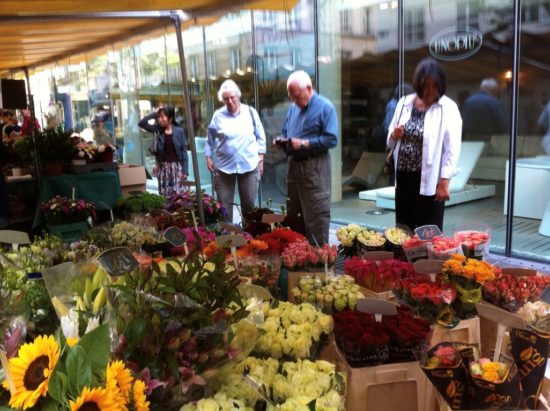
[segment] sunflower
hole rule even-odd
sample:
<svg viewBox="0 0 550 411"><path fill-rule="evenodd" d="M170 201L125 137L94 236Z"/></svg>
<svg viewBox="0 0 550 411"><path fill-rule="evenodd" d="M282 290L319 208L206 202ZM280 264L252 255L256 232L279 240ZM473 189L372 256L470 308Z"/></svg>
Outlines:
<svg viewBox="0 0 550 411"><path fill-rule="evenodd" d="M96 388L90 389L85 387L78 398L74 401L69 402L71 411L120 411L120 408L115 399L116 393L110 388Z"/></svg>
<svg viewBox="0 0 550 411"><path fill-rule="evenodd" d="M56 365L59 358L59 347L53 336L39 336L31 343L27 343L21 346L17 357L14 357L9 360L9 370L15 387L15 391L11 397L9 403L10 407L26 409L34 406L41 396L45 396L48 390L48 385L51 374Z"/></svg>
<svg viewBox="0 0 550 411"><path fill-rule="evenodd" d="M149 406L150 404L146 397L145 393L146 387L145 383L141 380L136 380L133 386L133 397L134 407L135 411L149 411Z"/></svg>
<svg viewBox="0 0 550 411"><path fill-rule="evenodd" d="M114 390L118 390L120 397L120 402L127 404L129 397L132 383L134 379L131 374L130 370L127 369L122 361L118 360L110 363L107 368L106 375L107 387Z"/></svg>

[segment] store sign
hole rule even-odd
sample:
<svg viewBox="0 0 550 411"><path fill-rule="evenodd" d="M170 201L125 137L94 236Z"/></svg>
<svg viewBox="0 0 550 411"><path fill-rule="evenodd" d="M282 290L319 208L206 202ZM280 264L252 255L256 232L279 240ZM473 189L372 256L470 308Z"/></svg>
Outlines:
<svg viewBox="0 0 550 411"><path fill-rule="evenodd" d="M465 59L475 54L481 47L483 39L482 33L478 30L472 27L460 28L453 27L442 30L432 38L429 44L429 49L430 53L434 58L445 61L455 61Z"/></svg>

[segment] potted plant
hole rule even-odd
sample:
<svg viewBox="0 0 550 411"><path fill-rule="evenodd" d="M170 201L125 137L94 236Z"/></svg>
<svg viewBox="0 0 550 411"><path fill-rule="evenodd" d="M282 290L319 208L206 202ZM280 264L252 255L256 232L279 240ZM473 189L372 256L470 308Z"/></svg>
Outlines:
<svg viewBox="0 0 550 411"><path fill-rule="evenodd" d="M60 175L63 171L63 163L67 162L72 158L74 149L74 141L71 139L72 131L64 131L60 126L56 129L43 131L35 134L36 138L38 152L45 169L46 175Z"/></svg>
<svg viewBox="0 0 550 411"><path fill-rule="evenodd" d="M88 231L88 218L94 219L96 215L95 211L95 207L93 203L82 199L71 199L61 196L56 196L46 202L41 203L40 208L44 217L48 231L52 234L56 234L62 237L64 241L69 242L78 239Z"/></svg>
<svg viewBox="0 0 550 411"><path fill-rule="evenodd" d="M10 162L12 166L12 172L14 176L17 175L16 168L22 174L21 170L27 166L32 164L34 160L34 146L31 137L24 137L16 140L9 146L10 152Z"/></svg>
<svg viewBox="0 0 550 411"><path fill-rule="evenodd" d="M96 158L96 162L101 163L111 163L113 162L114 152L116 151L117 147L114 145L109 143L105 143L98 146Z"/></svg>

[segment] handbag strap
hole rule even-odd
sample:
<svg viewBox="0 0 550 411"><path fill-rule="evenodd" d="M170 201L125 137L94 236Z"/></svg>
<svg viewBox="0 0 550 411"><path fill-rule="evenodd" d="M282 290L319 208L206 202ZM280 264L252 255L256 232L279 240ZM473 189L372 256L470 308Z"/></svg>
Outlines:
<svg viewBox="0 0 550 411"><path fill-rule="evenodd" d="M250 105L248 105L249 112L251 117L254 129L254 134L256 138L257 140L258 138L258 136L256 132L256 124L255 117L254 117L252 109Z"/></svg>

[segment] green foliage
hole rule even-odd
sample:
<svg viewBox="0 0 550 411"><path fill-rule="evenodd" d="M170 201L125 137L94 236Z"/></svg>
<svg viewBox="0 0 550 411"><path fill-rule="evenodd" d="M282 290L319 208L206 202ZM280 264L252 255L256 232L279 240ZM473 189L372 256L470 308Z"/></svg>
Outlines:
<svg viewBox="0 0 550 411"><path fill-rule="evenodd" d="M74 143L71 139L72 130L64 131L62 127L50 130L45 130L36 134L36 141L39 154L42 162L57 161L65 162L71 160L74 147Z"/></svg>
<svg viewBox="0 0 550 411"><path fill-rule="evenodd" d="M32 163L34 159L34 145L31 136L25 136L15 141L12 146L12 150L16 158L18 163Z"/></svg>
<svg viewBox="0 0 550 411"><path fill-rule="evenodd" d="M159 209L163 207L166 200L164 196L154 194L146 192L142 193L128 196L129 197L122 197L117 200L117 205L124 208L127 212L148 212L154 209Z"/></svg>

